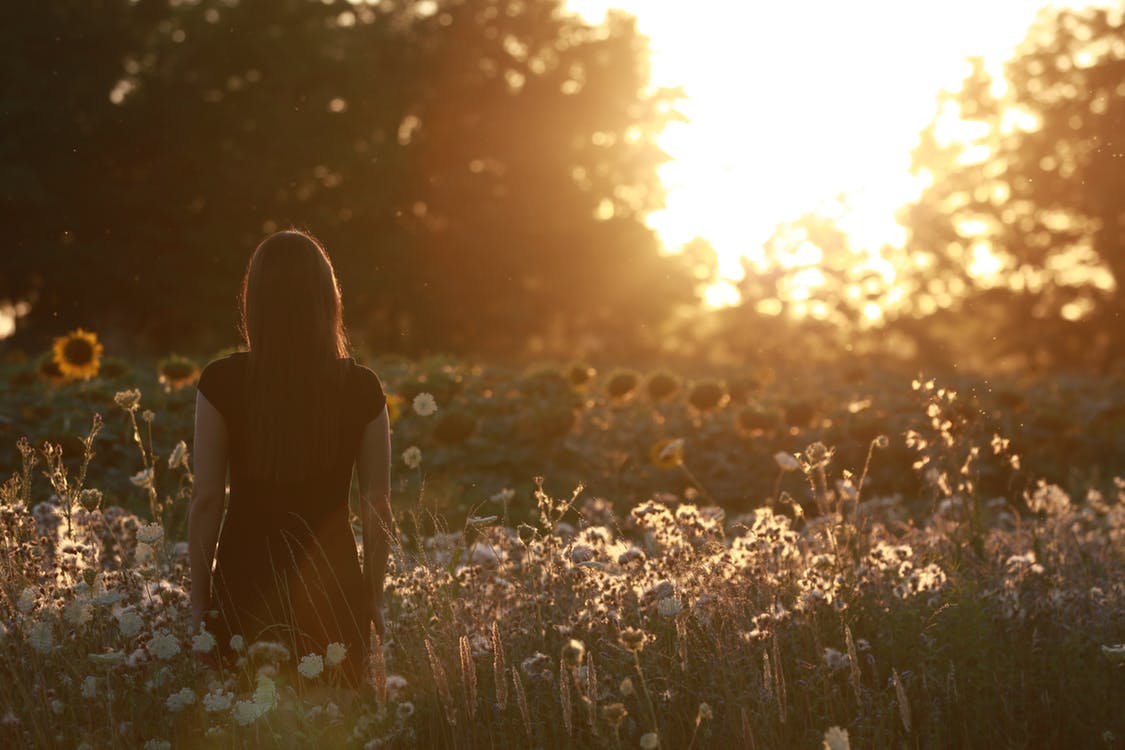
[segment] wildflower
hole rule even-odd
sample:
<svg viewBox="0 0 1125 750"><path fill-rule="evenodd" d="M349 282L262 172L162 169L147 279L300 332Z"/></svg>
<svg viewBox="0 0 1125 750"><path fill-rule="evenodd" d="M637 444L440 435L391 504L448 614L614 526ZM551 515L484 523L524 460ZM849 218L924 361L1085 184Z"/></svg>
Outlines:
<svg viewBox="0 0 1125 750"><path fill-rule="evenodd" d="M17 607L21 613L26 614L32 610L37 602L38 598L38 592L34 587L28 586L23 589L17 601Z"/></svg>
<svg viewBox="0 0 1125 750"><path fill-rule="evenodd" d="M143 750L171 750L171 743L167 740L154 738L146 741L143 747Z"/></svg>
<svg viewBox="0 0 1125 750"><path fill-rule="evenodd" d="M619 689L622 695L626 696L630 696L634 694L634 687L631 678L625 677L620 684Z"/></svg>
<svg viewBox="0 0 1125 750"><path fill-rule="evenodd" d="M249 647L249 657L266 662L278 662L287 661L291 655L288 650L283 644L273 641L257 641Z"/></svg>
<svg viewBox="0 0 1125 750"><path fill-rule="evenodd" d="M775 454L774 459L781 471L786 472L798 470L800 467L800 462L793 454L785 452L779 452Z"/></svg>
<svg viewBox="0 0 1125 750"><path fill-rule="evenodd" d="M633 628L627 628L620 632L619 639L622 645L630 652L636 654L641 652L647 639L647 634L643 631Z"/></svg>
<svg viewBox="0 0 1125 750"><path fill-rule="evenodd" d="M101 506L102 498L102 492L97 489L84 489L79 492L78 499L79 504L86 510L92 512Z"/></svg>
<svg viewBox="0 0 1125 750"><path fill-rule="evenodd" d="M502 504L507 504L515 497L515 491L510 488L504 488L489 497L490 501Z"/></svg>
<svg viewBox="0 0 1125 750"><path fill-rule="evenodd" d="M263 713L258 705L254 701L239 700L232 711L233 719L241 726L245 726L256 720Z"/></svg>
<svg viewBox="0 0 1125 750"><path fill-rule="evenodd" d="M117 616L119 631L126 638L130 638L134 636L139 632L143 626L143 620L132 607L128 607L120 612Z"/></svg>
<svg viewBox="0 0 1125 750"><path fill-rule="evenodd" d="M259 675L253 699L254 703L258 706L261 712L264 713L275 708L278 704L279 698L275 683L270 677L263 675Z"/></svg>
<svg viewBox="0 0 1125 750"><path fill-rule="evenodd" d="M329 643L326 649L325 658L328 664L332 666L336 666L342 663L346 657L346 645L338 642Z"/></svg>
<svg viewBox="0 0 1125 750"><path fill-rule="evenodd" d="M164 530L161 524L157 523L150 523L139 527L137 530L137 538L140 542L151 545L158 543L164 537Z"/></svg>
<svg viewBox="0 0 1125 750"><path fill-rule="evenodd" d="M116 404L127 411L135 411L139 406L141 395L141 391L135 388L115 393L114 400Z"/></svg>
<svg viewBox="0 0 1125 750"><path fill-rule="evenodd" d="M173 354L157 363L158 379L166 391L178 390L195 382L200 373L199 366L192 360L177 354Z"/></svg>
<svg viewBox="0 0 1125 750"><path fill-rule="evenodd" d="M88 699L92 699L96 696L97 688L97 679L93 676L87 676L84 680L81 687L81 692L82 696Z"/></svg>
<svg viewBox="0 0 1125 750"><path fill-rule="evenodd" d="M393 426L397 422L401 415L403 401L402 397L395 394L385 394L389 425Z"/></svg>
<svg viewBox="0 0 1125 750"><path fill-rule="evenodd" d="M154 421L155 415L153 411L147 409L141 413L141 418L145 423L150 423Z"/></svg>
<svg viewBox="0 0 1125 750"><path fill-rule="evenodd" d="M610 726L615 728L619 726L628 714L626 707L621 703L612 703L602 707L602 716Z"/></svg>
<svg viewBox="0 0 1125 750"><path fill-rule="evenodd" d="M577 667L582 663L585 653L585 646L581 641L574 639L570 639L563 647L561 653L563 660L568 666Z"/></svg>
<svg viewBox="0 0 1125 750"><path fill-rule="evenodd" d="M677 467L683 464L684 439L680 438L666 439L656 442L650 449L650 460L653 465L663 469L669 469Z"/></svg>
<svg viewBox="0 0 1125 750"><path fill-rule="evenodd" d="M130 477L130 481L138 487L147 488L152 485L153 477L153 469L150 465L136 474Z"/></svg>
<svg viewBox="0 0 1125 750"><path fill-rule="evenodd" d="M313 679L320 675L323 670L323 660L321 656L317 654L309 654L301 658L298 668L298 672L303 676L309 679Z"/></svg>
<svg viewBox="0 0 1125 750"><path fill-rule="evenodd" d="M836 649L829 647L825 647L823 653L823 657L826 664L831 671L836 671L844 668L848 666L849 661L847 656Z"/></svg>
<svg viewBox="0 0 1125 750"><path fill-rule="evenodd" d="M228 692L223 692L220 688L210 692L203 698L202 702L205 710L209 712L217 712L226 710L230 707L234 693Z"/></svg>
<svg viewBox="0 0 1125 750"><path fill-rule="evenodd" d="M178 691L169 695L165 701L165 704L168 710L174 713L178 712L195 702L196 697L193 691L187 687L183 687Z"/></svg>
<svg viewBox="0 0 1125 750"><path fill-rule="evenodd" d="M644 750L654 750L659 747L659 736L654 732L648 732L650 733L643 734L640 739L640 747Z"/></svg>
<svg viewBox="0 0 1125 750"><path fill-rule="evenodd" d="M703 721L709 721L713 719L713 709L707 702L701 702L698 708L697 717L697 723L701 723Z"/></svg>
<svg viewBox="0 0 1125 750"><path fill-rule="evenodd" d="M56 338L53 345L53 359L63 376L67 378L88 379L97 375L100 365L99 358L103 351L103 345L99 343L95 333L78 328L64 336Z"/></svg>
<svg viewBox="0 0 1125 750"><path fill-rule="evenodd" d="M68 604L64 611L64 618L69 624L78 626L87 623L92 617L90 604L87 600L81 599L75 599Z"/></svg>
<svg viewBox="0 0 1125 750"><path fill-rule="evenodd" d="M61 715L64 709L64 705L61 700L57 699L53 699L51 702L51 708L52 712L56 715Z"/></svg>
<svg viewBox="0 0 1125 750"><path fill-rule="evenodd" d="M209 633L205 629L201 629L201 632L193 637L192 651L199 653L208 653L215 647L216 643L215 638Z"/></svg>
<svg viewBox="0 0 1125 750"><path fill-rule="evenodd" d="M180 645L176 637L165 630L161 630L156 633L150 638L146 644L147 649L150 654L161 660L168 660L179 654L181 650Z"/></svg>
<svg viewBox="0 0 1125 750"><path fill-rule="evenodd" d="M834 726L825 731L823 742L823 750L850 750L850 744L848 734L846 730L838 726Z"/></svg>
<svg viewBox="0 0 1125 750"><path fill-rule="evenodd" d="M421 464L422 458L422 451L416 446L410 446L402 452L402 459L405 465L411 469L416 469Z"/></svg>
<svg viewBox="0 0 1125 750"><path fill-rule="evenodd" d="M678 597L673 596L661 599L657 603L657 610L663 617L673 617L683 610L683 605L681 601Z"/></svg>
<svg viewBox="0 0 1125 750"><path fill-rule="evenodd" d="M38 652L42 654L48 653L54 648L52 628L49 623L45 621L38 621L30 629L28 635L28 639L31 646Z"/></svg>
<svg viewBox="0 0 1125 750"><path fill-rule="evenodd" d="M96 664L108 666L119 664L124 661L125 656L122 651L114 651L103 653L89 653L87 658Z"/></svg>
<svg viewBox="0 0 1125 750"><path fill-rule="evenodd" d="M245 647L245 642L242 635L235 634L230 638L229 646L232 651L238 652L242 652Z"/></svg>
<svg viewBox="0 0 1125 750"><path fill-rule="evenodd" d="M425 417L434 414L437 410L436 402L433 396L429 393L424 392L417 395L413 400L413 409L419 415Z"/></svg>
<svg viewBox="0 0 1125 750"><path fill-rule="evenodd" d="M187 467L187 447L185 441L179 440L170 455L168 461L168 468L173 469L181 465Z"/></svg>
<svg viewBox="0 0 1125 750"><path fill-rule="evenodd" d="M405 720L412 716L415 710L413 703L406 701L398 705L396 709L396 714L399 720Z"/></svg>

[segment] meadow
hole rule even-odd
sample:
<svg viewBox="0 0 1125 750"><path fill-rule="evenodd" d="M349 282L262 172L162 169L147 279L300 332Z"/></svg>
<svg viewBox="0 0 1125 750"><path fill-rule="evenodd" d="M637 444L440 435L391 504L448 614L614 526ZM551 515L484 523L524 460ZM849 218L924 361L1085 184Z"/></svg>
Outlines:
<svg viewBox="0 0 1125 750"><path fill-rule="evenodd" d="M202 657L217 645L208 633L190 633L184 522L191 495L191 422L199 361L177 356L142 364L107 357L82 380L44 359L5 362L0 539L6 550L0 574L0 741L6 747L114 748L341 747L884 748L1125 747L1125 396L1117 379L1078 377L1015 381L914 376L857 367L815 372L766 368L700 375L569 364L520 369L441 360L372 360L391 398L395 457L393 503L400 533L387 580L386 639L372 648L371 687L359 696L340 691L334 669L340 653L294 654L282 644L244 644L236 670L212 671ZM275 664L300 658L299 678L288 682Z"/></svg>

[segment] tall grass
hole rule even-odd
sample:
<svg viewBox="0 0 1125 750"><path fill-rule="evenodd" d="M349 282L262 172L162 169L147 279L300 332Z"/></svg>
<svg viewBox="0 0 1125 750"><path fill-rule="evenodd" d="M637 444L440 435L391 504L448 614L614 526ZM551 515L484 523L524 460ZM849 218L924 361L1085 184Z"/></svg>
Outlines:
<svg viewBox="0 0 1125 750"><path fill-rule="evenodd" d="M1073 498L1054 485L1037 485L1017 504L980 495L975 472L984 455L1017 462L1000 436L988 442L954 431L953 395L920 382L929 399L916 429L899 438L916 451L925 495L910 502L862 494L867 465L853 476L822 443L778 458L778 469L804 475L810 502L803 504L779 491L759 510L733 517L685 496L662 495L628 509L581 491L554 498L541 487L529 498L502 496L496 514L459 519L436 518L421 501L402 513L387 586L386 636L371 659L371 687L358 695L339 689L330 654L317 654L292 680L276 663L302 657L277 644L246 644L237 669L220 672L207 667L208 635L189 632L186 546L168 536L190 492L160 500L145 477L160 458L134 430L143 465L135 481L152 498L147 521L117 507L101 507L93 458L99 421L86 439L79 473L71 476L56 446L18 443L22 465L0 488L0 671L0 740L6 747L665 747L916 747L1120 747L1125 741L1125 669L1125 481L1115 480L1114 491ZM189 462L180 446L167 462L190 488ZM869 465L890 439L877 437L866 450ZM133 419L139 403L126 393L119 403Z"/></svg>

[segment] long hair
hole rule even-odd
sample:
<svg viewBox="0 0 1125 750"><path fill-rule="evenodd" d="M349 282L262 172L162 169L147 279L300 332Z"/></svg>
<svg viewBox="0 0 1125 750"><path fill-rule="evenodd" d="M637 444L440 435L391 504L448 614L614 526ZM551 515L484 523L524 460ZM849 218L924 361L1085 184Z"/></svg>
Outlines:
<svg viewBox="0 0 1125 750"><path fill-rule="evenodd" d="M339 449L339 409L333 406L344 384L349 344L343 321L342 301L334 270L324 246L314 237L303 230L289 229L269 235L257 246L248 263L239 296L240 332L249 351L247 406L247 463L250 476L278 481L301 480L328 468Z"/></svg>

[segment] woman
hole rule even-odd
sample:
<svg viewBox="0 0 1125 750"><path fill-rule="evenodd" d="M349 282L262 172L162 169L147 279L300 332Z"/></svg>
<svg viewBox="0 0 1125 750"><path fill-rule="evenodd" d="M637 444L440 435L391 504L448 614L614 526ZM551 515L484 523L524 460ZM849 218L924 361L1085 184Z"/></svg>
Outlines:
<svg viewBox="0 0 1125 750"><path fill-rule="evenodd" d="M386 400L377 375L349 356L340 295L331 261L320 242L304 232L289 229L269 236L255 249L244 275L240 297L240 333L248 350L208 363L198 382L194 444L194 492L188 523L193 627L206 626L227 658L232 658L231 636L241 636L246 645L260 639L284 643L292 656L287 667L306 654L326 655L330 643L345 645L343 663L331 665L341 651L334 646L325 662L329 670L339 669L345 682L358 688L363 682L371 625L382 635L381 596L393 525L389 502L390 439ZM349 517L349 493L353 463L358 471L365 570L361 570ZM231 492L224 519L227 469Z"/></svg>

